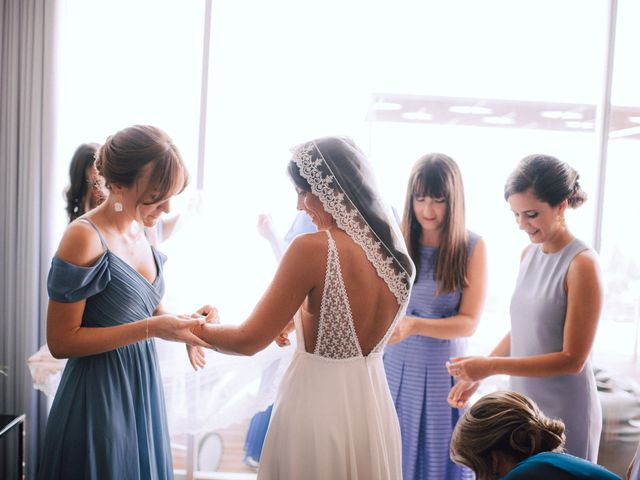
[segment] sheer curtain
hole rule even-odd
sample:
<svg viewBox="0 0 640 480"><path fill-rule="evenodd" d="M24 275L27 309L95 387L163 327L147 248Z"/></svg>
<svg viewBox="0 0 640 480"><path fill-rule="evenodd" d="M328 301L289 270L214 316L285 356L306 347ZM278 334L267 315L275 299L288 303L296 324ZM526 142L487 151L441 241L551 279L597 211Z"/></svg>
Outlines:
<svg viewBox="0 0 640 480"><path fill-rule="evenodd" d="M53 93L55 82L52 73L57 1L21 0L3 0L0 4L0 181L2 185L0 189L0 315L3 333L0 337L0 363L5 374L0 376L0 413L26 413L27 465L27 478L33 478L36 466L38 431L42 424L42 406L32 384L26 361L27 357L37 349L43 337L44 314L46 306L45 278L52 246L48 241L50 197L52 193L46 180L54 163L51 157L54 150ZM8 479L7 471L0 470L0 477ZM2 469L9 468L7 462L2 461Z"/></svg>

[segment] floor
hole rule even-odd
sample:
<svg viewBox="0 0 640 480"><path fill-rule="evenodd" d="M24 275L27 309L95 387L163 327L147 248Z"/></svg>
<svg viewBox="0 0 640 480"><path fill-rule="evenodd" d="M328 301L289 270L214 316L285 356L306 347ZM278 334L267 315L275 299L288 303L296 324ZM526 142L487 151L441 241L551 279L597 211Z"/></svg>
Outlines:
<svg viewBox="0 0 640 480"><path fill-rule="evenodd" d="M194 447L194 462L196 472L192 478L197 479L250 479L255 478L256 469L248 466L243 462L244 456L244 442L249 420L245 422L215 431L205 435L201 435L193 439ZM190 478L186 476L189 438L185 435L176 435L171 438L173 455L174 468L177 474L175 478Z"/></svg>

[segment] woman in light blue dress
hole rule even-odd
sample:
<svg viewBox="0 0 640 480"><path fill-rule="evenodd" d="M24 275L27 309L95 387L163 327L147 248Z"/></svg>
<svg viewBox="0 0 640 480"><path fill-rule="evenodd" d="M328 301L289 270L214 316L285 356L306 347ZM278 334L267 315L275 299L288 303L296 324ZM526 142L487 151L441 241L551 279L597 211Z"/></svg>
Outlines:
<svg viewBox="0 0 640 480"><path fill-rule="evenodd" d="M514 213L518 226L528 234L531 243L523 252L518 276L510 307L511 330L488 357L459 358L450 364L449 371L463 381L452 389L449 400L455 405L464 405L480 380L492 374L510 374L511 389L532 398L548 416L562 420L566 427L566 451L575 456L596 462L602 423L602 413L590 360L590 355L602 307L602 282L596 253L569 231L564 216L567 208L578 208L587 198L581 188L576 171L567 164L547 155L532 155L523 159L507 181L504 195Z"/></svg>
<svg viewBox="0 0 640 480"><path fill-rule="evenodd" d="M135 126L123 130L108 138L98 153L97 166L109 189L107 201L69 224L53 260L48 279L49 304L47 316L47 340L52 356L68 359L49 415L37 478L46 480L99 479L172 479L173 471L163 392L153 337L199 345L203 344L190 330L204 321L164 313L160 302L164 292L163 269L165 257L150 245L144 233L144 227L153 227L161 214L169 210L169 198L186 187L188 176L180 155L167 135L155 127ZM200 362L191 347L192 362Z"/></svg>
<svg viewBox="0 0 640 480"><path fill-rule="evenodd" d="M406 316L401 320L384 353L385 370L400 423L403 452L403 476L404 480L474 478L469 470L452 462L449 457L449 439L460 414L459 409L450 407L446 398L454 382L444 365L452 357L464 355L466 350L466 337L472 334L478 323L484 301L486 284L486 259L484 242L479 236L466 230L463 185L459 168L451 158L441 154L430 154L419 159L412 171L409 182L403 222L403 231L410 254L417 268L417 275L411 294Z"/></svg>

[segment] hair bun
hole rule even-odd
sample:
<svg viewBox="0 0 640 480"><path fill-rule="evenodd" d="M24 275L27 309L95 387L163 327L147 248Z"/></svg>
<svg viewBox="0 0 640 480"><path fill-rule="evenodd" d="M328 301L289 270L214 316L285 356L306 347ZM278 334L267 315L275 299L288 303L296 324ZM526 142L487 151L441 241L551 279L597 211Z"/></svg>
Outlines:
<svg viewBox="0 0 640 480"><path fill-rule="evenodd" d="M579 182L579 175L576 175L574 183L572 188L567 198L569 208L574 208L574 209L582 205L587 199L587 194L583 191Z"/></svg>
<svg viewBox="0 0 640 480"><path fill-rule="evenodd" d="M546 418L541 421L541 445L542 451L553 451L565 444L565 426L563 422L556 419Z"/></svg>
<svg viewBox="0 0 640 480"><path fill-rule="evenodd" d="M510 437L510 447L515 451L521 453L526 456L531 456L541 451L542 438L540 427L527 423L519 426L512 431Z"/></svg>

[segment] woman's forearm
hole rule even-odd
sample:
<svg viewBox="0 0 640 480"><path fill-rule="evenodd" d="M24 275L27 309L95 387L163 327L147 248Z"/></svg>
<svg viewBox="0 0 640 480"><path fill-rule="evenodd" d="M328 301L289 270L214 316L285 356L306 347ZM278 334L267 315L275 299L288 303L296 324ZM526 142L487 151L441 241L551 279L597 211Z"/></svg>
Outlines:
<svg viewBox="0 0 640 480"><path fill-rule="evenodd" d="M584 367L585 360L576 357L564 352L555 352L545 354L522 357L494 357L490 358L492 374L501 374L515 376L538 377L543 377L563 375L574 375L580 373Z"/></svg>
<svg viewBox="0 0 640 480"><path fill-rule="evenodd" d="M205 324L193 329L194 334L209 344L212 349L221 353L239 355L246 355L250 356L265 348L268 344L252 338L243 331L243 325L237 326L233 325Z"/></svg>
<svg viewBox="0 0 640 480"><path fill-rule="evenodd" d="M150 338L149 328L149 319L143 319L138 321L111 327L80 327L72 331L65 332L61 335L48 334L47 343L53 357L61 359L94 355L106 352Z"/></svg>
<svg viewBox="0 0 640 480"><path fill-rule="evenodd" d="M412 334L431 337L441 339L447 339L470 336L475 332L479 319L466 315L459 314L451 317L434 319L414 316L406 316L412 325Z"/></svg>
<svg viewBox="0 0 640 480"><path fill-rule="evenodd" d="M499 374L534 377L541 377L553 375L569 375L579 373L582 369L586 360L575 355L572 355L566 352L555 352L544 354L522 357L510 357L510 341L511 335L509 331L503 338L494 349L490 355L492 374Z"/></svg>

